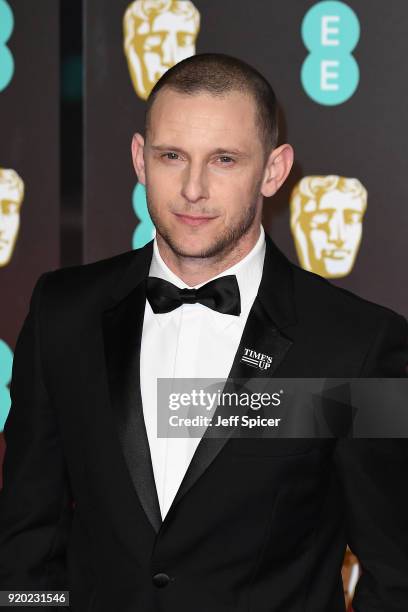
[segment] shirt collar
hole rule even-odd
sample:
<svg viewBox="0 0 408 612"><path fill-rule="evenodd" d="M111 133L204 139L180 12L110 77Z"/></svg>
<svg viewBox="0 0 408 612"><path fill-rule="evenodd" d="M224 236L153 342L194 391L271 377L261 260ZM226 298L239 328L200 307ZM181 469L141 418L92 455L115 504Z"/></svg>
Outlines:
<svg viewBox="0 0 408 612"><path fill-rule="evenodd" d="M165 325L175 316L180 315L181 308L202 308L209 313L218 329L222 329L233 323L237 323L246 320L258 291L262 276L265 252L265 232L261 223L259 238L249 253L234 265L202 283L195 285L194 288L198 288L216 278L231 274L236 275L241 297L241 312L239 316L220 313L198 303L194 304L185 304L167 313L153 313L147 300L147 305L161 327ZM161 257L155 235L153 243L153 254L149 271L149 276L159 277L172 283L180 288L191 288L170 269Z"/></svg>

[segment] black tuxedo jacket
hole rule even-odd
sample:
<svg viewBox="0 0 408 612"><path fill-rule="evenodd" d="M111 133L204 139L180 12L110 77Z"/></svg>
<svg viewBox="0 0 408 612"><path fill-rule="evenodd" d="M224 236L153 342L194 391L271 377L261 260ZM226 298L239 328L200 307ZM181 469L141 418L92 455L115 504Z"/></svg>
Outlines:
<svg viewBox="0 0 408 612"><path fill-rule="evenodd" d="M141 402L139 371L140 344L145 301L145 283L152 255L152 241L143 248L94 263L46 272L38 279L15 350L11 387L12 406L4 430L6 449L3 470L4 487L0 495L0 589L69 589L72 612L344 612L341 568L347 542L361 562L363 571L355 598L355 612L406 612L408 608L408 499L407 495L408 439L206 439L201 440L165 520L161 520ZM363 300L290 263L268 236L262 281L230 372L230 377L405 377L407 353L407 321L392 311ZM274 357L271 369L259 372L239 360L244 346Z"/></svg>

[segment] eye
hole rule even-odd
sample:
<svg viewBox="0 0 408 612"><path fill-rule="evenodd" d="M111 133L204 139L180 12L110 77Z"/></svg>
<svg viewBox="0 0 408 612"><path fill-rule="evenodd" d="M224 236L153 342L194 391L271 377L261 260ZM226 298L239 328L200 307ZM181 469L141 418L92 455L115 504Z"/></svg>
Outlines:
<svg viewBox="0 0 408 612"><path fill-rule="evenodd" d="M177 38L179 46L183 47L186 46L190 46L194 44L194 36L190 33L182 32L178 32L177 34Z"/></svg>
<svg viewBox="0 0 408 612"><path fill-rule="evenodd" d="M324 226L329 220L329 214L327 213L316 213L310 217L310 227L313 228L318 228Z"/></svg>
<svg viewBox="0 0 408 612"><path fill-rule="evenodd" d="M224 156L219 156L218 160L219 159L222 160L224 164L227 163L236 161L234 159L228 156L222 155Z"/></svg>
<svg viewBox="0 0 408 612"><path fill-rule="evenodd" d="M164 158L171 160L174 160L178 159L178 155L176 153L172 152L167 152L163 154L162 153L161 157Z"/></svg>
<svg viewBox="0 0 408 612"><path fill-rule="evenodd" d="M362 222L362 213L361 213L357 211L345 211L345 222L350 225L354 224L358 224Z"/></svg>
<svg viewBox="0 0 408 612"><path fill-rule="evenodd" d="M3 214L7 215L15 213L18 209L18 205L16 202L9 200L4 200L2 201L2 205L1 207L3 211Z"/></svg>
<svg viewBox="0 0 408 612"><path fill-rule="evenodd" d="M157 48L160 49L160 48L162 41L162 36L159 34L155 35L150 35L145 38L144 42L143 47L145 51L150 51Z"/></svg>

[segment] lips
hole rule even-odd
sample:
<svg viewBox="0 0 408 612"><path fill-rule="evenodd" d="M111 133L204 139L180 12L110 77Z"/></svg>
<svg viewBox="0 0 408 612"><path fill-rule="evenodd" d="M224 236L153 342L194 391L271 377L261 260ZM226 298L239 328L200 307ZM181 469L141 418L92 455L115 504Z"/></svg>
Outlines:
<svg viewBox="0 0 408 612"><path fill-rule="evenodd" d="M329 250L324 251L323 256L327 258L334 259L342 259L348 256L350 252L349 250L343 249L333 249L335 250L327 251Z"/></svg>
<svg viewBox="0 0 408 612"><path fill-rule="evenodd" d="M188 225L193 226L201 225L209 223L209 222L215 218L215 217L196 216L188 215L176 214L177 219L181 222Z"/></svg>

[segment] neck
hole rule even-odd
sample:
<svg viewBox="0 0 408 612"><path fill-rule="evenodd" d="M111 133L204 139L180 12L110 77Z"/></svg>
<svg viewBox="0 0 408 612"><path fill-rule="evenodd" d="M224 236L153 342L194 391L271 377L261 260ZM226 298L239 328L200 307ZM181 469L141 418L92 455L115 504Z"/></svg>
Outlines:
<svg viewBox="0 0 408 612"><path fill-rule="evenodd" d="M203 283L223 272L243 259L252 249L255 245L260 235L260 223L258 222L236 243L232 245L226 250L212 257L204 258L181 256L173 251L167 242L157 232L156 239L160 255L170 270L186 283L187 285L192 286Z"/></svg>

